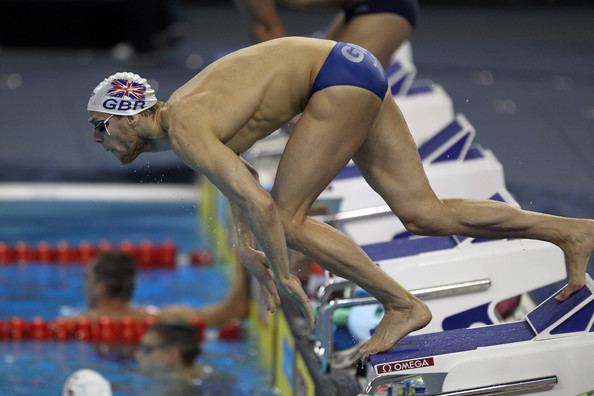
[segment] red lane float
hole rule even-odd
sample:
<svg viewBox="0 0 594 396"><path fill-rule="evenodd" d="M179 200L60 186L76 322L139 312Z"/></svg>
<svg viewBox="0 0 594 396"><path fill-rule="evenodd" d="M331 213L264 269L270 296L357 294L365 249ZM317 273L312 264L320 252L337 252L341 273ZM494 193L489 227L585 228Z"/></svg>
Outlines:
<svg viewBox="0 0 594 396"><path fill-rule="evenodd" d="M0 340L8 340L17 341L26 340L49 341L67 341L71 340L110 343L138 343L148 328L156 322L155 317L149 317L143 320L136 320L127 316L120 320L104 317L93 321L83 318L74 319L62 317L47 321L40 317L36 317L29 321L19 317L13 317L7 320L0 320ZM192 322L198 332L200 340L204 339L205 324L197 317Z"/></svg>
<svg viewBox="0 0 594 396"><path fill-rule="evenodd" d="M242 338L242 331L241 322L238 320L232 320L222 326L219 330L218 338L221 340L237 340Z"/></svg>
<svg viewBox="0 0 594 396"><path fill-rule="evenodd" d="M190 254L190 262L192 266L206 266L212 264L212 256L209 252L205 251L195 251Z"/></svg>
<svg viewBox="0 0 594 396"><path fill-rule="evenodd" d="M114 247L111 242L102 240L96 246L87 241L82 241L76 246L72 246L66 241L61 241L55 246L50 245L47 241L40 241L34 246L30 246L26 241L19 241L13 247L4 242L0 242L0 264L37 262L46 263L71 264L85 264L91 261L97 254L117 250L129 255L134 258L140 268L174 268L177 264L178 251L176 246L171 240L166 240L158 244L145 240L137 244L127 241L123 241ZM194 251L189 254L189 261L191 265L198 266L208 265L212 263L212 255L206 251Z"/></svg>
<svg viewBox="0 0 594 396"><path fill-rule="evenodd" d="M9 263L10 263L15 261L15 254L14 249L12 249L9 245L4 242L0 242L0 264Z"/></svg>
<svg viewBox="0 0 594 396"><path fill-rule="evenodd" d="M48 341L83 341L109 343L138 343L149 327L156 323L156 317L148 317L142 321L127 317L118 320L107 317L102 317L98 320L91 321L84 318L69 318L63 317L48 321L44 320L42 317L36 316L30 322L19 317L13 317L7 320L0 320L0 340L20 341L25 340ZM242 329L240 320L233 320L220 327L218 334L218 340L237 340L242 338ZM205 341L205 324L198 316L191 320L198 333L200 342Z"/></svg>

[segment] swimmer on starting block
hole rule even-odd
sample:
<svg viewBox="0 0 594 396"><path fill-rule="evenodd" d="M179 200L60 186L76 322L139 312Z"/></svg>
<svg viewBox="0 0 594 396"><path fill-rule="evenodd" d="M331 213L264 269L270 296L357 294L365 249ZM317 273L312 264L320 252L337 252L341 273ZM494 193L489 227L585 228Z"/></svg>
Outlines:
<svg viewBox="0 0 594 396"><path fill-rule="evenodd" d="M383 198L411 233L423 235L444 235L457 234L486 238L510 237L540 239L555 243L565 252L569 286L559 297L563 300L584 285L586 265L594 247L594 220L565 218L520 210L498 202L460 199L438 199L429 185L416 147L404 120L392 97L381 64L371 53L356 45L317 39L291 37L272 40L242 49L216 61L174 92L167 102L159 102L147 81L132 73L118 73L103 80L94 90L87 107L95 141L126 165L143 152L172 150L188 165L208 178L226 195L244 221L239 221L239 240L245 253L241 262L270 292L274 304L279 302L276 287L296 303L307 318L313 321L311 307L298 279L289 272L287 246L300 251L335 274L353 281L374 296L384 307L384 316L370 340L358 352L365 356L388 349L403 336L426 325L432 317L426 305L385 274L354 242L334 228L308 216L310 205L352 157L368 182ZM282 156L271 193L262 188L239 155L299 113L303 113L289 138Z"/></svg>
<svg viewBox="0 0 594 396"><path fill-rule="evenodd" d="M376 56L384 67L388 66L392 55L400 46L404 42L409 39L416 24L418 9L418 0L268 0L234 0L240 9L244 9L249 19L249 30L254 41L261 42L287 36L287 33L276 8L277 3L296 8L307 9L335 8L340 10L327 31L326 38L333 40L349 42L364 47Z"/></svg>

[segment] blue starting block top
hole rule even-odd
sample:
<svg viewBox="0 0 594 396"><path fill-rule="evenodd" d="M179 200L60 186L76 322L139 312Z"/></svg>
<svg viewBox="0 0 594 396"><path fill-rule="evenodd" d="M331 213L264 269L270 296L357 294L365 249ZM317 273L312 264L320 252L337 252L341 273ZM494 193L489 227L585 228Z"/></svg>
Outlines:
<svg viewBox="0 0 594 396"><path fill-rule="evenodd" d="M365 245L361 247L365 252L373 261L377 261L402 257L406 257L426 252L451 249L457 245L457 241L452 237L423 237L410 239L406 238L398 238L390 241Z"/></svg>
<svg viewBox="0 0 594 396"><path fill-rule="evenodd" d="M526 341L536 336L527 322L522 321L469 329L459 329L413 336L408 336L399 341L390 351L371 356L370 359L373 365L391 362L428 357L472 350L482 347Z"/></svg>
<svg viewBox="0 0 594 396"><path fill-rule="evenodd" d="M592 291L587 287L584 287L573 294L565 302L559 302L554 298L558 293L550 297L527 315L527 320L536 332L540 333L550 327L573 309L592 295ZM585 330L592 316L594 308L594 302L591 302L581 309L553 330L553 334L566 333Z"/></svg>
<svg viewBox="0 0 594 396"><path fill-rule="evenodd" d="M433 153L445 144L459 132L463 130L463 126L456 119L419 147L419 155L423 160ZM449 159L459 158L462 151L462 148L466 142L468 135L456 143L440 156L436 161L437 162Z"/></svg>
<svg viewBox="0 0 594 396"><path fill-rule="evenodd" d="M429 80L424 80L420 79L422 80L415 80L411 86L406 94L407 96L411 96L433 92L434 88L433 87L433 81Z"/></svg>
<svg viewBox="0 0 594 396"><path fill-rule="evenodd" d="M587 285L562 302L558 302L553 298L559 293L556 293L543 303L530 312L527 316L527 320L469 329L458 329L406 337L401 340L391 350L369 357L373 365L430 357L472 350L482 347L515 343L534 339L539 333L555 326L550 334L561 334L594 331L594 325L587 329L593 319L594 311L593 291ZM572 314L559 324L559 321L570 313ZM577 309L580 304L584 305Z"/></svg>

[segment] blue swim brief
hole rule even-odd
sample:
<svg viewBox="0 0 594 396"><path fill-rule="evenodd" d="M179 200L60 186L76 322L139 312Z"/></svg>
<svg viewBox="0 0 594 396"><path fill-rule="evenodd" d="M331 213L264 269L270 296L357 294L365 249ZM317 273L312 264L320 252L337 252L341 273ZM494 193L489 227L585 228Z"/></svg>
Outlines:
<svg viewBox="0 0 594 396"><path fill-rule="evenodd" d="M375 56L363 48L353 44L348 43L338 42L332 49L320 70L313 84L310 97L318 91L322 90L329 87L345 85L358 87L369 90L375 94L383 101L385 95L388 87L387 80L382 66Z"/></svg>

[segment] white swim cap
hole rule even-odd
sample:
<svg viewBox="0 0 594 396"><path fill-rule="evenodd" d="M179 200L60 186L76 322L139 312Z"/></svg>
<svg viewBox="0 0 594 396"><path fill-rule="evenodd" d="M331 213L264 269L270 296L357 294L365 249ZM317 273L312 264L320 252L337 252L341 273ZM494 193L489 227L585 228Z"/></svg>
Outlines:
<svg viewBox="0 0 594 396"><path fill-rule="evenodd" d="M62 392L62 396L112 396L112 392L110 384L105 378L95 371L90 369L81 369L70 375L64 384Z"/></svg>
<svg viewBox="0 0 594 396"><path fill-rule="evenodd" d="M87 105L87 110L117 115L128 116L137 114L151 107L157 103L155 92L145 79L136 74L129 72L119 72L108 77L95 87Z"/></svg>

